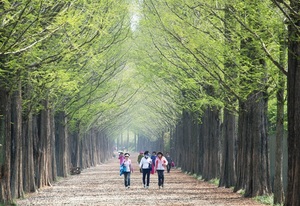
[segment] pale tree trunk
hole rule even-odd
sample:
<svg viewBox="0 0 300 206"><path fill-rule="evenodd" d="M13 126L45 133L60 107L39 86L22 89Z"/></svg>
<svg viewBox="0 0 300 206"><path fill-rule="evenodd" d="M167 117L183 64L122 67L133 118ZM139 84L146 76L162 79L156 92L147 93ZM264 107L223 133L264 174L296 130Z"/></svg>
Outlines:
<svg viewBox="0 0 300 206"><path fill-rule="evenodd" d="M274 204L281 204L284 200L284 193L283 189L282 172L283 147L284 127L284 90L285 84L284 77L281 76L279 81L279 87L280 87L277 92L277 113L276 134L276 154L275 167L274 188Z"/></svg>
<svg viewBox="0 0 300 206"><path fill-rule="evenodd" d="M23 167L22 162L22 114L21 85L20 81L17 90L14 92L12 100L12 148L11 153L12 151L11 178L11 186L12 198L18 198L23 196L23 176L22 171Z"/></svg>
<svg viewBox="0 0 300 206"><path fill-rule="evenodd" d="M24 155L23 156L24 168L23 172L24 174L24 192L28 193L31 192L35 192L36 190L34 175L35 174L34 169L33 149L33 118L31 113L29 113L27 117L27 119L23 124L23 136L24 134L23 143L24 146L23 151Z"/></svg>
<svg viewBox="0 0 300 206"><path fill-rule="evenodd" d="M278 78L277 101L277 111L276 134L276 145L275 166L274 189L274 204L282 204L284 201L284 193L282 176L283 170L282 172L283 165L282 167L283 159L283 149L284 127L284 108L285 100L284 96L285 86L285 78L284 74L280 71L278 71ZM281 44L280 49L280 62L283 67L284 67L284 63L286 59L286 50L287 48L285 34L284 32L282 39L280 39Z"/></svg>
<svg viewBox="0 0 300 206"><path fill-rule="evenodd" d="M51 128L50 111L48 107L48 101L44 99L43 104L44 108L41 112L40 117L40 123L39 127L40 127L39 148L39 175L37 176L38 180L38 187L40 188L47 185L51 185L52 177L51 166L51 134L50 130Z"/></svg>
<svg viewBox="0 0 300 206"><path fill-rule="evenodd" d="M57 170L56 155L56 151L55 140L56 142L55 135L55 130L56 132L55 123L55 112L54 110L50 110L50 145L50 162L49 166L51 171L50 173L51 177L50 178L52 182L56 181L57 177Z"/></svg>

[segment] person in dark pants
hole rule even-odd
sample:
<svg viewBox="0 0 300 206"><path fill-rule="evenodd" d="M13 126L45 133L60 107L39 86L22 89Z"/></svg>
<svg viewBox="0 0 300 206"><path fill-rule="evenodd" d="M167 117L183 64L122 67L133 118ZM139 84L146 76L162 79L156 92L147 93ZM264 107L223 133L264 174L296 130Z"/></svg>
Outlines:
<svg viewBox="0 0 300 206"><path fill-rule="evenodd" d="M170 170L172 166L172 159L169 154L168 152L166 155L167 162L168 160L167 169L167 173L170 173Z"/></svg>
<svg viewBox="0 0 300 206"><path fill-rule="evenodd" d="M164 172L165 168L168 164L168 162L166 158L164 157L162 152L158 152L157 155L157 157L155 163L155 168L158 175L158 183L159 189L163 188L164 186Z"/></svg>
<svg viewBox="0 0 300 206"><path fill-rule="evenodd" d="M152 163L152 167L151 174L154 174L155 172L155 161L157 156L156 155L156 151L153 151L151 157Z"/></svg>
<svg viewBox="0 0 300 206"><path fill-rule="evenodd" d="M131 162L131 160L129 158L130 154L129 153L125 153L125 158L123 162L124 165L126 169L124 173L124 184L126 189L129 189L130 187L130 175L132 171L133 173L133 168Z"/></svg>
<svg viewBox="0 0 300 206"><path fill-rule="evenodd" d="M152 167L152 160L149 155L149 151L145 151L144 153L144 157L141 159L139 167L142 168L143 174L142 179L144 187L144 188L148 189L149 188L150 178L150 174Z"/></svg>

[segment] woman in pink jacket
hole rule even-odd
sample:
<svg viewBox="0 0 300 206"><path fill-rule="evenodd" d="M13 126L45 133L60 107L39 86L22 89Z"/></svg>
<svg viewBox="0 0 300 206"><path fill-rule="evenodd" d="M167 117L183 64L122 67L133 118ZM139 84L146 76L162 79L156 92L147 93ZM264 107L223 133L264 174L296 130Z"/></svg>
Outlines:
<svg viewBox="0 0 300 206"><path fill-rule="evenodd" d="M124 161L125 157L124 158L124 154L125 153L121 152L119 154L118 160L119 158L120 165L122 165Z"/></svg>
<svg viewBox="0 0 300 206"><path fill-rule="evenodd" d="M168 164L168 162L166 158L164 157L162 152L158 152L157 155L157 157L155 161L155 169L158 175L158 183L159 189L163 188L164 184L164 172L165 168Z"/></svg>

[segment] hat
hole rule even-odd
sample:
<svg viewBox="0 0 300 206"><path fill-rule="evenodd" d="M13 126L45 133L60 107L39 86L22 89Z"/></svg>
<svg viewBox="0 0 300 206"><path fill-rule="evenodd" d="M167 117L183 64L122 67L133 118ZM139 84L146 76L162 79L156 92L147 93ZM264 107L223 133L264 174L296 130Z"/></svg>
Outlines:
<svg viewBox="0 0 300 206"><path fill-rule="evenodd" d="M140 154L143 154L145 152L141 151L140 150Z"/></svg>
<svg viewBox="0 0 300 206"><path fill-rule="evenodd" d="M125 153L125 157L129 157L131 155L129 153Z"/></svg>
<svg viewBox="0 0 300 206"><path fill-rule="evenodd" d="M161 154L163 157L163 153L162 152L158 152L157 155Z"/></svg>

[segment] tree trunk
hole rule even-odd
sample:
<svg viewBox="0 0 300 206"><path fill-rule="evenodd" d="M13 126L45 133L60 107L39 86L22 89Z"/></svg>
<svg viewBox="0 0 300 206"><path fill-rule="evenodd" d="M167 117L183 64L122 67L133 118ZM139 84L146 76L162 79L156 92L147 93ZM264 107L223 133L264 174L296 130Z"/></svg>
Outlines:
<svg viewBox="0 0 300 206"><path fill-rule="evenodd" d="M298 15L300 11L300 2L297 0L290 0L291 11L290 16L292 22L289 22L288 31L289 40L288 45L288 109L288 185L285 203L286 206L296 206L300 205L300 136L300 94L300 62L299 58L300 54L300 45L299 40L300 36L299 32L300 20Z"/></svg>
<svg viewBox="0 0 300 206"><path fill-rule="evenodd" d="M52 122L51 118L51 114L47 100L44 100L43 103L44 109L40 112L39 137L39 142L38 146L39 156L38 160L39 170L37 177L37 183L38 188L40 188L47 185L51 185L53 175L52 172L52 164L51 159L52 161L51 152L52 140L51 133L52 135L51 128L51 122Z"/></svg>
<svg viewBox="0 0 300 206"><path fill-rule="evenodd" d="M69 154L68 149L68 136L66 120L65 114L62 112L60 112L57 117L56 123L57 133L55 141L56 141L56 147L57 153L56 151L57 157L57 175L63 177L67 177L68 171L69 173L68 154Z"/></svg>
<svg viewBox="0 0 300 206"><path fill-rule="evenodd" d="M275 165L274 188L274 204L282 204L284 201L284 196L283 181L282 176L283 170L282 172L283 164L283 149L284 127L284 106L285 100L284 96L285 86L285 78L284 73L283 75L281 71L278 71L278 78L277 101L277 111L276 134L276 146ZM280 47L280 62L283 66L286 59L286 49L287 49L285 33L284 32L282 39L279 41L281 42Z"/></svg>
<svg viewBox="0 0 300 206"><path fill-rule="evenodd" d="M226 109L224 109L223 134L222 155L221 174L219 186L223 186L227 188L234 186L236 180L235 165L235 160L236 150L235 146L236 142L236 116Z"/></svg>
<svg viewBox="0 0 300 206"><path fill-rule="evenodd" d="M36 191L36 188L34 176L35 175L34 168L33 143L33 117L31 112L27 117L25 122L23 122L23 133L24 137L23 138L24 144L23 142L24 148L23 146L24 153L23 157L24 169L23 171L24 175L24 180L23 178L24 184L24 191L25 193L34 192Z"/></svg>
<svg viewBox="0 0 300 206"><path fill-rule="evenodd" d="M12 203L11 184L11 98L8 91L6 91L2 86L4 85L1 85L2 79L0 78L1 82L0 82L0 130L1 145L2 144L0 147L1 154L0 159L1 167L0 174L1 172L0 178L1 176L0 183L0 193L0 201L6 203L4 204L8 204Z"/></svg>
<svg viewBox="0 0 300 206"><path fill-rule="evenodd" d="M219 176L219 167L218 169L219 163L219 131L220 127L219 126L219 113L217 109L215 108L207 108L203 116L203 125L204 133L202 138L204 138L204 148L203 171L202 175L205 180L209 180L220 177Z"/></svg>
<svg viewBox="0 0 300 206"><path fill-rule="evenodd" d="M19 83L19 85L16 91L14 92L12 100L12 135L12 143L11 147L12 157L11 162L12 160L11 167L11 186L12 198L18 198L23 196L23 176L22 171L23 167L22 162L22 112L21 87L21 83Z"/></svg>
<svg viewBox="0 0 300 206"><path fill-rule="evenodd" d="M277 92L277 113L276 134L276 148L275 167L274 188L274 204L281 204L284 200L283 182L282 177L282 171L283 147L284 127L284 90L285 84L284 77L281 75L279 78L279 88Z"/></svg>
<svg viewBox="0 0 300 206"><path fill-rule="evenodd" d="M51 109L50 112L50 147L50 164L51 162L50 166L51 172L49 173L53 176L50 176L52 182L56 181L57 177L57 170L56 153L56 147L55 143L56 139L55 134L56 129L55 126L55 117L54 113L55 113L53 109Z"/></svg>
<svg viewBox="0 0 300 206"><path fill-rule="evenodd" d="M234 186L236 179L235 163L236 149L236 141L237 137L236 130L236 116L225 107L224 111L222 133L222 145L221 154L222 152L221 159L222 160L221 167L221 174L220 179L219 186L223 186L227 188ZM226 47L233 51L235 50L233 41L232 36L233 31L235 31L237 23L235 19L232 15L230 11L230 7L232 3L230 0L228 0L225 4L224 32L225 42ZM237 70L236 66L235 61L230 55L229 58L226 50L224 56L225 59L224 68L227 74L236 80L236 72ZM237 101L234 99L230 100L230 99L226 101L226 107L230 107L230 106Z"/></svg>
<svg viewBox="0 0 300 206"><path fill-rule="evenodd" d="M234 191L237 191L241 189L245 189L245 197L252 197L262 195L270 194L269 169L268 150L266 125L266 111L267 103L264 94L261 92L254 92L245 102L240 104L238 137L237 146L238 147L237 154L237 162L236 166L237 176L237 180Z"/></svg>

